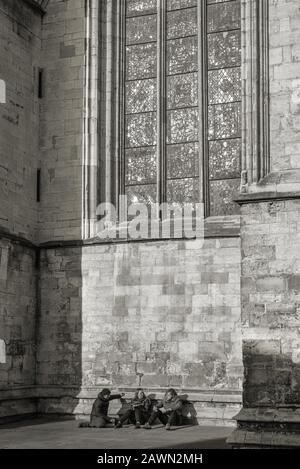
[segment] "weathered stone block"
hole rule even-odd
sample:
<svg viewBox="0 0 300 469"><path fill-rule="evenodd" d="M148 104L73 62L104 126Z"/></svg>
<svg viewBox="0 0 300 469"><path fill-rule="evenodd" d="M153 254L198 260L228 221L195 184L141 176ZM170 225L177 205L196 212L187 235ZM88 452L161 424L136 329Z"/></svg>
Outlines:
<svg viewBox="0 0 300 469"><path fill-rule="evenodd" d="M227 284L229 281L229 274L227 273L209 272L211 273L202 273L201 276L201 280L203 283L218 284Z"/></svg>
<svg viewBox="0 0 300 469"><path fill-rule="evenodd" d="M267 277L257 279L256 286L258 292L264 292L268 291L273 292L280 292L285 291L287 287L287 283L286 279L278 276L279 277L269 277L265 276Z"/></svg>
<svg viewBox="0 0 300 469"><path fill-rule="evenodd" d="M144 375L141 380L141 385L146 388L157 387L167 388L169 384L169 376L167 375L158 375L156 374L155 376L151 375Z"/></svg>
<svg viewBox="0 0 300 469"><path fill-rule="evenodd" d="M300 290L300 274L296 274L298 275L293 275L288 278L288 288L289 290L293 290L299 292Z"/></svg>

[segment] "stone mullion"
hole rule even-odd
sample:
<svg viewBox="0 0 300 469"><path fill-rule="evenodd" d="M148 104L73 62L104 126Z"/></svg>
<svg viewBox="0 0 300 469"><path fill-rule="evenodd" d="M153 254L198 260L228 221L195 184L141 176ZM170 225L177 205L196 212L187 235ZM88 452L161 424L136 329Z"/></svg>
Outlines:
<svg viewBox="0 0 300 469"><path fill-rule="evenodd" d="M252 170L247 167L247 132L251 131L251 126L249 126L246 102L247 104L247 97L250 93L252 83L252 79L248 81L247 67L247 57L251 56L250 52L253 42L248 40L249 32L247 26L247 19L249 16L250 3L245 0L242 0L241 5L241 51L242 59L241 76L242 98L242 134L241 157L241 191L246 191Z"/></svg>
<svg viewBox="0 0 300 469"><path fill-rule="evenodd" d="M258 2L257 8L259 9L258 15L259 19L258 25L259 31L259 51L258 55L259 61L259 102L260 127L259 128L259 149L258 176L259 180L266 176L270 171L270 166L269 141L270 137L269 120L269 6L268 1Z"/></svg>
<svg viewBox="0 0 300 469"><path fill-rule="evenodd" d="M114 197L116 208L119 217L120 219L119 195L124 194L125 192L125 170L124 139L124 126L125 92L125 43L126 21L126 2L123 0L117 0L117 27L116 56L117 58L115 76L116 74L116 103L115 124L116 128L115 163L115 189Z"/></svg>
<svg viewBox="0 0 300 469"><path fill-rule="evenodd" d="M201 196L201 200L204 204L204 213L205 217L208 217L210 213L209 177L209 159L208 136L208 76L207 53L207 2L202 0L198 0L198 18L199 52L199 118L199 151L200 165L199 163L200 172L199 176L202 189L200 192Z"/></svg>
<svg viewBox="0 0 300 469"><path fill-rule="evenodd" d="M113 130L112 126L113 118L113 111L112 107L113 95L113 0L107 0L106 25L107 30L106 33L107 40L106 49L106 77L105 110L106 114L105 125L105 203L112 203L112 134Z"/></svg>
<svg viewBox="0 0 300 469"><path fill-rule="evenodd" d="M158 0L157 42L157 49L158 53L157 58L157 200L160 204L166 201L166 179L167 175L166 158L166 147L167 125L167 113L166 109L167 105L166 86L166 17L166 0Z"/></svg>

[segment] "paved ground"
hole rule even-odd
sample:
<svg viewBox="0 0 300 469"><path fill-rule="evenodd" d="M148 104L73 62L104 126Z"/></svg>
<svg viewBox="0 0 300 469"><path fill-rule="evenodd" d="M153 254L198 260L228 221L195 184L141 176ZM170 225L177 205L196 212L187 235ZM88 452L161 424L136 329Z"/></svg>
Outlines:
<svg viewBox="0 0 300 469"><path fill-rule="evenodd" d="M127 427L117 430L112 428L104 429L90 429L78 428L78 422L69 420L50 421L46 419L34 419L12 424L0 425L0 449L124 449L144 449L148 448L157 449L165 448L170 449L207 449L211 448L218 449L229 448L225 441L233 430L229 428L217 427L203 427L199 426L189 427L180 427L168 432L160 425L151 430L136 430L132 427Z"/></svg>

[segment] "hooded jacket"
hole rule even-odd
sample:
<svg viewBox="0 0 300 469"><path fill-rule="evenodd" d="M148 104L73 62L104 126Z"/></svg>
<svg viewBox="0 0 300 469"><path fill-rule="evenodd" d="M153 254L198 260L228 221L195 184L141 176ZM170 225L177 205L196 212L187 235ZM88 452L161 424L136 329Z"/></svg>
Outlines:
<svg viewBox="0 0 300 469"><path fill-rule="evenodd" d="M151 399L147 398L145 395L141 398L138 398L138 393L136 393L131 403L131 407L134 409L138 408L142 408L143 410L148 411L151 407Z"/></svg>
<svg viewBox="0 0 300 469"><path fill-rule="evenodd" d="M167 400L165 395L163 400L159 403L156 405L157 409L163 408L167 411L179 411L181 410L183 406L183 402L187 400L187 395L179 395L175 394L171 400Z"/></svg>
<svg viewBox="0 0 300 469"><path fill-rule="evenodd" d="M112 395L111 393L108 399L104 398L104 395L108 394L108 390L102 390L98 395L98 396L94 403L92 408L91 417L98 417L102 416L107 417L109 405L110 401L117 399L119 399L122 397L121 394Z"/></svg>

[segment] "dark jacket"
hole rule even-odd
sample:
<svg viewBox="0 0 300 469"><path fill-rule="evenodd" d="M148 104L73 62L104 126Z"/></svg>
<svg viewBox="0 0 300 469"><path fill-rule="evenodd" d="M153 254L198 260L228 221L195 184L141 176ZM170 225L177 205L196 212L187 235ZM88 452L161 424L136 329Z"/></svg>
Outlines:
<svg viewBox="0 0 300 469"><path fill-rule="evenodd" d="M131 405L131 407L132 409L141 408L142 410L149 411L151 407L151 400L145 396L146 397L144 397L140 399L136 397L132 400Z"/></svg>
<svg viewBox="0 0 300 469"><path fill-rule="evenodd" d="M117 399L120 399L122 396L119 394L114 395L110 395L108 399L104 399L102 393L99 393L98 397L95 401L92 408L91 417L97 417L102 416L106 417L108 413L108 410L110 401Z"/></svg>
<svg viewBox="0 0 300 469"><path fill-rule="evenodd" d="M183 402L187 400L187 395L184 395L180 396L176 395L170 400L166 400L166 398L165 398L160 402L156 406L158 409L163 408L167 411L173 411L175 410L180 412L183 406Z"/></svg>

